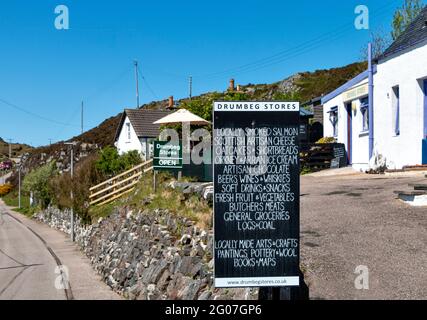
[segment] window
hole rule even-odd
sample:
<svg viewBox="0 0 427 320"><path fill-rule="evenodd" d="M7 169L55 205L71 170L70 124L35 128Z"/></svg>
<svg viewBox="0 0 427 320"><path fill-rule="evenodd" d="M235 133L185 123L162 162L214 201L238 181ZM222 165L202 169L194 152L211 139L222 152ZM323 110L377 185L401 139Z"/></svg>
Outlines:
<svg viewBox="0 0 427 320"><path fill-rule="evenodd" d="M130 123L126 123L127 131L128 140L131 140L131 136Z"/></svg>
<svg viewBox="0 0 427 320"><path fill-rule="evenodd" d="M424 79L422 85L424 96L424 139L427 139L427 79Z"/></svg>
<svg viewBox="0 0 427 320"><path fill-rule="evenodd" d="M392 88L392 123L393 133L396 137L400 135L400 93L399 86L396 86Z"/></svg>
<svg viewBox="0 0 427 320"><path fill-rule="evenodd" d="M333 107L329 112L329 119L333 127L333 136L336 137L338 136L338 107Z"/></svg>
<svg viewBox="0 0 427 320"><path fill-rule="evenodd" d="M367 97L360 99L360 108L362 116L362 132L366 132L369 131L369 98Z"/></svg>

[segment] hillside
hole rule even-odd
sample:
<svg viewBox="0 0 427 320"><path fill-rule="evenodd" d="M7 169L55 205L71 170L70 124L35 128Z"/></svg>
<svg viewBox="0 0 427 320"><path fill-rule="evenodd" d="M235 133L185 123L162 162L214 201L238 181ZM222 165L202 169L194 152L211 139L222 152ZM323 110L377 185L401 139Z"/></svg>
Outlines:
<svg viewBox="0 0 427 320"><path fill-rule="evenodd" d="M302 103L310 100L313 98L329 93L366 69L367 66L365 62L351 64L343 67L324 70L317 70L313 72L305 72L297 74L284 80L269 84L249 84L241 86L244 97L249 100L284 99L292 99L297 100ZM113 145L115 133L121 116L121 113L104 121L99 126L88 131L78 136L71 138L70 141L80 141L101 146ZM195 104L208 100L213 97L220 99L225 97L227 93L210 92L192 98L191 104ZM154 101L141 107L151 109L163 109L167 107L167 99L160 101ZM181 99L177 103L185 106L190 103L189 99Z"/></svg>
<svg viewBox="0 0 427 320"><path fill-rule="evenodd" d="M11 154L12 158L17 158L24 154L28 152L30 152L34 149L30 146L25 144L16 143L12 143L11 150ZM9 142L4 141L0 136L0 159L7 158L9 157Z"/></svg>
<svg viewBox="0 0 427 320"><path fill-rule="evenodd" d="M319 96L326 94L335 89L366 69L366 63L355 63L343 67L311 72L304 72L296 74L286 79L270 84L252 84L240 85L240 91L209 92L189 99L182 99L176 102L181 106L204 118L210 121L212 104L213 100L223 100L227 99L238 100L294 100L302 103ZM120 113L105 120L98 126L68 140L79 142L75 149L76 161L106 146L114 144L114 138L121 115ZM24 172L28 172L33 168L52 160L56 160L58 169L67 171L69 166L69 148L61 142L47 146L32 149L29 157L24 160ZM166 109L168 100L150 102L141 108L154 109ZM8 149L0 141L0 151L7 153ZM16 150L17 154L29 150L22 146L21 150Z"/></svg>

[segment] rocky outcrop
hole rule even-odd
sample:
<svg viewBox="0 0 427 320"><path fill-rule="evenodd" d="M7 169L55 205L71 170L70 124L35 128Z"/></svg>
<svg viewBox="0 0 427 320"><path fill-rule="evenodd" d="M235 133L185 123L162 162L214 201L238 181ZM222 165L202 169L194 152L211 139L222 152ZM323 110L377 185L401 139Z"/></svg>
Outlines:
<svg viewBox="0 0 427 320"><path fill-rule="evenodd" d="M61 142L49 146L32 149L30 153L26 153L22 155L21 164L21 172L22 178L27 174L33 170L49 163L55 160L56 167L59 173L69 172L71 167L71 151L70 146L66 145ZM76 167L78 163L90 155L93 154L99 150L99 146L96 144L92 144L76 141L73 147L73 154L74 166ZM16 187L18 184L18 171L16 167L12 175L7 181Z"/></svg>
<svg viewBox="0 0 427 320"><path fill-rule="evenodd" d="M211 182L206 183L196 182L182 182L174 180L167 186L170 188L180 190L181 193L187 198L192 195L197 195L200 199L204 199L211 205L213 201L213 183Z"/></svg>
<svg viewBox="0 0 427 320"><path fill-rule="evenodd" d="M253 289L213 289L213 262L212 258L213 238L212 233L195 226L191 220L183 217L177 217L166 210L131 212L123 208L106 218L93 225L85 226L78 219L75 228L76 240L82 250L89 258L94 268L111 288L128 299L159 300L170 299L174 300L245 299L257 299L257 291ZM35 215L36 219L66 233L70 234L70 212L50 208Z"/></svg>

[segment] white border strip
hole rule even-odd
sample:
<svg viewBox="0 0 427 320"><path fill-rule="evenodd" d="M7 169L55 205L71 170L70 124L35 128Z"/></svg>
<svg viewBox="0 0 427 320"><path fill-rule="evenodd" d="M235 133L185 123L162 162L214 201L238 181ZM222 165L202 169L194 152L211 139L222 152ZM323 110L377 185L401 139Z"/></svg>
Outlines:
<svg viewBox="0 0 427 320"><path fill-rule="evenodd" d="M300 102L284 102L280 101L276 102L270 102L262 101L264 102L250 101L226 101L222 102L214 102L214 111L223 112L249 112L253 111L262 112L285 112L300 111Z"/></svg>
<svg viewBox="0 0 427 320"><path fill-rule="evenodd" d="M255 287L274 287L295 286L299 286L300 283L298 275L294 277L268 277L234 278L215 278L215 288L232 288Z"/></svg>

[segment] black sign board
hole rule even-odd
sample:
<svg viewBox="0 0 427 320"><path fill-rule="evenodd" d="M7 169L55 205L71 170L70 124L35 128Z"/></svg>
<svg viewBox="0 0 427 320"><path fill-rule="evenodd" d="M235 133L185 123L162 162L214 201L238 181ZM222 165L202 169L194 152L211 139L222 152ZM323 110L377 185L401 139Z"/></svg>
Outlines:
<svg viewBox="0 0 427 320"><path fill-rule="evenodd" d="M300 124L300 140L306 140L307 138L307 124Z"/></svg>
<svg viewBox="0 0 427 320"><path fill-rule="evenodd" d="M331 168L333 169L346 167L348 164L348 160L347 155L344 144L334 144L333 147L333 154L334 158L331 162Z"/></svg>
<svg viewBox="0 0 427 320"><path fill-rule="evenodd" d="M159 171L166 171L181 170L183 166L182 145L181 143L176 143L164 141L154 141L154 150L153 169Z"/></svg>
<svg viewBox="0 0 427 320"><path fill-rule="evenodd" d="M214 183L214 241L215 287L276 287L299 286L299 188L299 104L295 102L216 102L214 106L214 141L213 145Z"/></svg>

